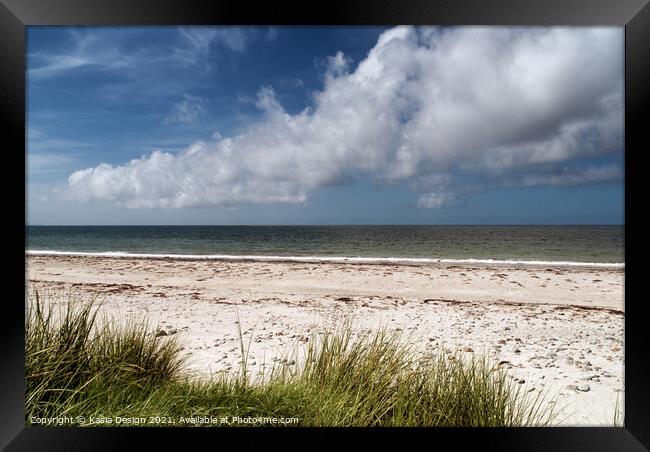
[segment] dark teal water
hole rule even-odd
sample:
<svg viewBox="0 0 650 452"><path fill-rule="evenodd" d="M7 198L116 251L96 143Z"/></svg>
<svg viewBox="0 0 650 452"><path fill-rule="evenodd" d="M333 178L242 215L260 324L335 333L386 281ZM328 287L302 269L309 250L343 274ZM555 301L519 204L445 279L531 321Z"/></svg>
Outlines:
<svg viewBox="0 0 650 452"><path fill-rule="evenodd" d="M149 254L279 256L453 259L531 260L546 261L608 263L624 263L624 226L619 226L27 226L26 249L32 251L57 251L102 253L111 252Z"/></svg>

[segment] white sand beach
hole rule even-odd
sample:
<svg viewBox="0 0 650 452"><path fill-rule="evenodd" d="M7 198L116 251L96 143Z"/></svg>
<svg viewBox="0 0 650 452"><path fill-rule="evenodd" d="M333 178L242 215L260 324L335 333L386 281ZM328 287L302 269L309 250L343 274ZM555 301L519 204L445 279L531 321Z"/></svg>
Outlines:
<svg viewBox="0 0 650 452"><path fill-rule="evenodd" d="M109 257L28 255L26 259L27 287L63 297L68 292L79 295L98 294L103 301L102 311L113 318L148 318L151 324L183 341L189 370L206 377L217 372L235 369L240 358L237 318L246 340L250 339L249 367L258 370L281 364L284 355L305 345L313 333L336 327L348 318L357 331L375 330L382 327L402 332L407 342L425 352L443 348L469 354L487 354L497 365L507 368L510 375L528 391L542 391L550 399L556 396L560 425L612 425L617 405L620 414L624 408L624 270L620 268L503 265L441 264L418 265L211 261Z"/></svg>

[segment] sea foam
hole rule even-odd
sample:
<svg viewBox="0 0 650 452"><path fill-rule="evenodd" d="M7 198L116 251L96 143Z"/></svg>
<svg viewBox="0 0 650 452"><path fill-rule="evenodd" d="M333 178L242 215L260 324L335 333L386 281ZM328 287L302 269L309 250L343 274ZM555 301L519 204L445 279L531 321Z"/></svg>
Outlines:
<svg viewBox="0 0 650 452"><path fill-rule="evenodd" d="M95 252L85 252L46 250L27 250L25 254L30 255L88 256L101 257L126 258L154 259L203 260L228 261L286 262L319 263L349 263L372 264L401 264L408 265L449 264L506 265L541 266L582 267L617 268L625 268L625 263L580 262L574 261L517 260L478 259L426 258L378 257L349 257L327 256L290 256L268 255L229 255L213 254L209 255L179 254L132 253L117 251Z"/></svg>

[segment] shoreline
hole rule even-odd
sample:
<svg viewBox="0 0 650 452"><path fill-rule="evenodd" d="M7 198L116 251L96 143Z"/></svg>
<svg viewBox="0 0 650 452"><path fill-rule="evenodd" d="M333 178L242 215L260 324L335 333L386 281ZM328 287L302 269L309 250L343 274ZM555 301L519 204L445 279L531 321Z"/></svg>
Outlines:
<svg viewBox="0 0 650 452"><path fill-rule="evenodd" d="M312 334L334 328L350 318L357 333L382 328L405 334L409 344L422 352L454 349L468 356L481 353L508 369L510 376L533 393L546 391L558 397L558 406L571 406L562 425L611 425L617 398L622 398L624 379L624 270L618 269L571 267L540 267L449 265L408 266L392 264L247 262L165 259L117 259L93 256L26 255L27 288L103 298L101 311L112 319L147 318L162 331L183 340L190 372L208 377L222 371L235 369L239 360L237 328L241 326L245 342L250 344L252 371L260 371L280 361L283 353L306 345ZM624 408L623 400L618 400L619 410Z"/></svg>
<svg viewBox="0 0 650 452"><path fill-rule="evenodd" d="M536 267L540 266L618 269L624 270L626 263L585 262L577 261L548 261L542 260L500 259L422 258L383 257L369 257L359 256L355 257L337 256L293 256L271 255L218 255L211 254L205 255L195 254L135 253L106 251L100 252L67 251L47 250L25 250L26 256L43 256L102 257L120 259L141 259L197 261L251 262L288 263L340 263L376 265L408 265L412 266L443 265L476 265L496 267L505 266Z"/></svg>

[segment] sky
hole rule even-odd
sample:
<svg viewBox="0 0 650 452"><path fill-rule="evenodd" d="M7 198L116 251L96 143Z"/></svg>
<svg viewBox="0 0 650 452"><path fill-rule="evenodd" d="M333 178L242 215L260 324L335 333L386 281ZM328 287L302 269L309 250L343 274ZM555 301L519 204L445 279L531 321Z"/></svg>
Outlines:
<svg viewBox="0 0 650 452"><path fill-rule="evenodd" d="M27 223L52 225L129 224L624 224L624 29L620 27L293 27L29 27L27 31L27 106L26 131Z"/></svg>

